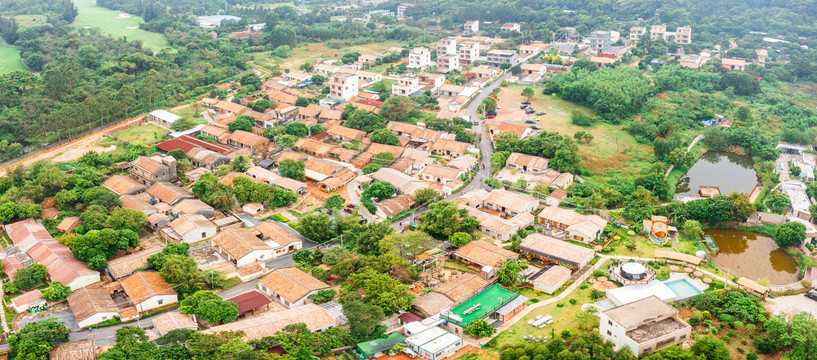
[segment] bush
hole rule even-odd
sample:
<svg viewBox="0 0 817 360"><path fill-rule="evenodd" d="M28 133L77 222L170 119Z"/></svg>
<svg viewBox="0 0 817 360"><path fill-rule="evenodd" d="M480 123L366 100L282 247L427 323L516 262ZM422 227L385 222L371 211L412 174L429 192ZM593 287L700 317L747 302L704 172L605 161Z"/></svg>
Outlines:
<svg viewBox="0 0 817 360"><path fill-rule="evenodd" d="M572 305L576 305L578 301L575 299L570 299L569 302Z"/></svg>
<svg viewBox="0 0 817 360"><path fill-rule="evenodd" d="M559 307L560 308L565 306L565 304L563 303L557 303L556 307Z"/></svg>
<svg viewBox="0 0 817 360"><path fill-rule="evenodd" d="M746 360L757 360L758 358L758 354L753 352L746 355Z"/></svg>
<svg viewBox="0 0 817 360"><path fill-rule="evenodd" d="M325 303L332 300L336 296L336 291L332 289L324 289L319 291L315 294L309 296L309 299L316 303L316 304L320 304Z"/></svg>
<svg viewBox="0 0 817 360"><path fill-rule="evenodd" d="M688 318L688 323L692 326L694 327L700 325L701 323L701 319L698 317L694 317L694 316L689 319Z"/></svg>

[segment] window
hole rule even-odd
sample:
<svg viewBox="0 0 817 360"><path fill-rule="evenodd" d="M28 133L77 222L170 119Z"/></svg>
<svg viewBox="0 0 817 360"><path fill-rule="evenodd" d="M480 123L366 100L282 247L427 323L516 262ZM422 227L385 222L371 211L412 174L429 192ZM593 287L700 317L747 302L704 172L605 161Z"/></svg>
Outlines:
<svg viewBox="0 0 817 360"><path fill-rule="evenodd" d="M157 303L158 305L162 305L163 303L163 299L159 299Z"/></svg>
<svg viewBox="0 0 817 360"><path fill-rule="evenodd" d="M612 321L608 319L608 323L609 325L613 325Z"/></svg>
<svg viewBox="0 0 817 360"><path fill-rule="evenodd" d="M606 332L608 336L612 336L612 334L610 330L607 330Z"/></svg>
<svg viewBox="0 0 817 360"><path fill-rule="evenodd" d="M202 233L201 237L204 238L206 237L206 232L202 232L201 235Z"/></svg>

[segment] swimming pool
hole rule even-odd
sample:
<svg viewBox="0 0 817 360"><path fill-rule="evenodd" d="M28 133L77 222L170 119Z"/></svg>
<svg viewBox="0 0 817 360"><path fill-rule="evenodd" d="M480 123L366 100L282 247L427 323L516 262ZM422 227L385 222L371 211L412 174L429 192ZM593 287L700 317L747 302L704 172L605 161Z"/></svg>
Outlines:
<svg viewBox="0 0 817 360"><path fill-rule="evenodd" d="M672 280L666 281L663 283L672 290L677 296L676 300L684 300L698 295L704 292L694 285L688 280L684 278Z"/></svg>

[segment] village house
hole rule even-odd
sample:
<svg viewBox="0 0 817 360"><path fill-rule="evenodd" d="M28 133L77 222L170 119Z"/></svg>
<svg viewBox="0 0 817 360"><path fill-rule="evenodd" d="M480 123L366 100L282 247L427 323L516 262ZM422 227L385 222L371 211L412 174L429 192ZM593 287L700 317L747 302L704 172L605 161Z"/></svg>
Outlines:
<svg viewBox="0 0 817 360"><path fill-rule="evenodd" d="M479 230L488 236L504 241L510 240L510 238L521 230L533 224L535 217L529 213L523 213L507 219L478 209L472 206L461 205L460 208L466 209L469 216L475 216L479 222Z"/></svg>
<svg viewBox="0 0 817 360"><path fill-rule="evenodd" d="M491 136L493 137L505 132L510 132L518 135L520 139L528 137L532 133L532 129L521 125L518 125L507 122L502 122L498 123L490 123L486 125L488 129Z"/></svg>
<svg viewBox="0 0 817 360"><path fill-rule="evenodd" d="M435 94L439 88L445 81L445 75L441 74L422 73L418 75L419 84L425 88Z"/></svg>
<svg viewBox="0 0 817 360"><path fill-rule="evenodd" d="M489 67L485 66L478 66L471 69L469 72L475 74L477 79L484 80L489 80L494 78L499 72L494 68Z"/></svg>
<svg viewBox="0 0 817 360"><path fill-rule="evenodd" d="M517 249L520 254L531 260L535 260L544 264L559 264L571 267L574 271L582 268L588 264L595 256L595 252L591 249L560 240L538 233L532 233L523 239Z"/></svg>
<svg viewBox="0 0 817 360"><path fill-rule="evenodd" d="M508 50L491 50L487 52L487 64L490 66L500 68L502 64L507 64L510 66L516 65L519 61L518 53L516 51Z"/></svg>
<svg viewBox="0 0 817 360"><path fill-rule="evenodd" d="M453 168L457 169L463 172L467 173L473 170L478 166L479 160L474 156L469 154L465 154L457 157L453 160L448 163L447 166ZM405 157L405 151L404 154Z"/></svg>
<svg viewBox="0 0 817 360"><path fill-rule="evenodd" d="M506 159L506 167L515 170L536 175L542 175L548 168L548 159L514 152Z"/></svg>
<svg viewBox="0 0 817 360"><path fill-rule="evenodd" d="M460 85L448 84L444 84L439 87L437 94L439 96L443 96L454 97L458 96L464 92L465 87Z"/></svg>
<svg viewBox="0 0 817 360"><path fill-rule="evenodd" d="M40 289L35 289L17 296L11 299L11 304L14 309L16 313L21 313L29 310L34 308L38 308L42 306L48 304L46 300L42 299L42 293Z"/></svg>
<svg viewBox="0 0 817 360"><path fill-rule="evenodd" d="M183 314L181 312L171 311L152 318L152 322L155 329L159 336L163 336L175 329L183 329L198 330L198 325L189 315Z"/></svg>
<svg viewBox="0 0 817 360"><path fill-rule="evenodd" d="M226 229L211 239L213 244L219 252L229 261L239 267L251 264L260 261L265 261L274 258L275 250L256 236L251 230L245 229Z"/></svg>
<svg viewBox="0 0 817 360"><path fill-rule="evenodd" d="M125 195L132 195L140 193L148 189L145 185L127 176L121 175L113 175L101 184L104 187L120 196Z"/></svg>
<svg viewBox="0 0 817 360"><path fill-rule="evenodd" d="M369 175L374 181L383 181L391 183L397 190L398 194L407 194L413 196L416 191L420 189L429 187L429 186L416 178L391 168L382 168L377 171Z"/></svg>
<svg viewBox="0 0 817 360"><path fill-rule="evenodd" d="M178 296L172 287L155 271L139 271L120 281L121 287L137 311L141 313L146 311L178 302Z"/></svg>
<svg viewBox="0 0 817 360"><path fill-rule="evenodd" d="M552 294L559 290L571 277L572 271L567 267L559 265L552 265L554 266L547 267L539 271L530 278L530 283L533 285L534 289L544 292L548 294Z"/></svg>
<svg viewBox="0 0 817 360"><path fill-rule="evenodd" d="M305 153L312 156L323 158L329 157L332 151L335 147L333 145L319 141L309 138L300 138L295 142L294 147L297 151Z"/></svg>
<svg viewBox="0 0 817 360"><path fill-rule="evenodd" d="M269 145L269 139L265 138L265 137L248 132L240 130L236 130L227 140L228 145L236 147L242 149L246 148L255 151L261 150L264 147Z"/></svg>
<svg viewBox="0 0 817 360"><path fill-rule="evenodd" d="M68 343L64 343L59 345L55 345L48 357L51 360L97 360L97 349L92 338Z"/></svg>
<svg viewBox="0 0 817 360"><path fill-rule="evenodd" d="M234 116L242 115L245 112L251 110L247 107L239 104L234 103L231 101L220 101L213 107L216 112L220 114L230 114Z"/></svg>
<svg viewBox="0 0 817 360"><path fill-rule="evenodd" d="M45 266L48 273L52 281L59 281L74 290L99 282L101 278L99 272L89 269L87 264L75 258L69 248L55 240L43 240L30 248L26 253L34 262Z"/></svg>
<svg viewBox="0 0 817 360"><path fill-rule="evenodd" d="M419 78L415 76L402 76L398 78L397 83L392 85L392 95L397 96L415 96L420 94L414 94L420 92Z"/></svg>
<svg viewBox="0 0 817 360"><path fill-rule="evenodd" d="M545 201L546 205L552 207L559 206L565 197L567 197L567 193L564 189L556 188L546 197Z"/></svg>
<svg viewBox="0 0 817 360"><path fill-rule="evenodd" d="M340 67L332 64L322 63L317 63L313 65L312 70L313 73L320 74L326 76L330 76L330 75L339 71Z"/></svg>
<svg viewBox="0 0 817 360"><path fill-rule="evenodd" d="M392 154L396 158L401 156L404 150L402 147L384 144L375 143L371 143L366 151L374 154L378 154L387 152Z"/></svg>
<svg viewBox="0 0 817 360"><path fill-rule="evenodd" d="M281 176L273 172L257 166L253 166L248 169L246 173L248 175L254 179L261 179L266 183L273 186L292 191L299 196L306 194L307 190L307 186L305 183L292 179Z"/></svg>
<svg viewBox="0 0 817 360"><path fill-rule="evenodd" d="M459 60L461 65L470 65L477 61L480 53L479 48L479 43L471 41L467 41L460 44L458 52L459 56Z"/></svg>
<svg viewBox="0 0 817 360"><path fill-rule="evenodd" d="M520 65L521 70L523 75L534 75L532 74L544 75L547 71L546 65L540 64L533 64L525 63Z"/></svg>
<svg viewBox="0 0 817 360"><path fill-rule="evenodd" d="M297 102L297 97L282 91L271 90L263 92L267 100L278 102L278 104L293 105Z"/></svg>
<svg viewBox="0 0 817 360"><path fill-rule="evenodd" d="M239 331L244 333L243 340L247 342L273 336L278 332L282 331L286 326L302 323L312 332L321 332L338 325L336 320L326 309L314 304L306 304L306 305L281 311L267 312L257 316L242 319L225 324L212 327L201 332L205 334L213 334L228 331Z"/></svg>
<svg viewBox="0 0 817 360"><path fill-rule="evenodd" d="M194 214L201 215L208 219L212 219L215 215L215 211L213 207L205 203L198 199L193 198L191 199L186 199L182 200L178 203L172 207L171 212L174 216L178 216L188 214Z"/></svg>
<svg viewBox="0 0 817 360"><path fill-rule="evenodd" d="M172 206L185 199L191 199L195 197L193 193L188 190L166 182L158 182L148 188L147 192L150 196L154 204L161 203L165 203Z"/></svg>
<svg viewBox="0 0 817 360"><path fill-rule="evenodd" d="M449 167L432 164L425 167L420 173L421 178L425 181L441 184L446 184L450 182L458 180L459 176L463 174L461 170Z"/></svg>
<svg viewBox="0 0 817 360"><path fill-rule="evenodd" d="M209 238L216 235L217 231L217 227L209 220L202 215L194 214L180 215L177 219L170 222L169 226L162 229L162 236L168 241L179 243L195 243Z"/></svg>
<svg viewBox="0 0 817 360"><path fill-rule="evenodd" d="M524 213L531 213L539 207L539 200L528 195L510 191L503 189L494 189L488 194L481 203L481 207L489 209L498 212L503 215L512 217Z"/></svg>
<svg viewBox="0 0 817 360"><path fill-rule="evenodd" d="M169 125L180 119L182 117L164 110L154 110L148 114L148 118L155 121Z"/></svg>
<svg viewBox="0 0 817 360"><path fill-rule="evenodd" d="M270 306L271 300L259 290L254 289L225 300L234 303L238 306L239 317L244 317L253 316L263 312L269 310Z"/></svg>
<svg viewBox="0 0 817 360"><path fill-rule="evenodd" d="M377 214L385 218L391 218L399 215L405 211L409 211L415 203L411 195L403 194L379 202L375 204L376 208L378 209Z"/></svg>
<svg viewBox="0 0 817 360"><path fill-rule="evenodd" d="M500 31L520 32L521 32L521 28L519 24L517 23L506 23L501 26Z"/></svg>
<svg viewBox="0 0 817 360"><path fill-rule="evenodd" d="M76 319L77 323L80 328L85 328L114 318L119 315L118 307L114 302L106 288L102 287L83 287L67 297L67 301L70 308Z"/></svg>
<svg viewBox="0 0 817 360"><path fill-rule="evenodd" d="M607 224L606 220L596 215L583 215L571 210L551 206L543 209L538 215L540 224L545 224L546 228L556 231L564 231L571 240L579 241L587 243L599 239Z"/></svg>
<svg viewBox="0 0 817 360"><path fill-rule="evenodd" d="M333 76L329 82L330 92L330 96L347 101L358 95L359 87L359 78L357 74L338 73Z"/></svg>
<svg viewBox="0 0 817 360"><path fill-rule="evenodd" d="M410 69L422 69L432 65L430 49L423 47L414 47L409 53L409 58L407 68Z"/></svg>
<svg viewBox="0 0 817 360"><path fill-rule="evenodd" d="M358 174L348 165L325 159L312 158L305 162L305 174L306 178L316 182L318 187L328 192L335 191L347 183Z"/></svg>
<svg viewBox="0 0 817 360"><path fill-rule="evenodd" d="M83 221L79 217L73 216L68 217L64 217L61 221L57 226L57 231L64 234L67 234L71 232L77 227L83 224Z"/></svg>
<svg viewBox="0 0 817 360"><path fill-rule="evenodd" d="M723 69L744 71L746 67L746 61L741 59L723 58L721 61Z"/></svg>
<svg viewBox="0 0 817 360"><path fill-rule="evenodd" d="M32 219L27 219L6 225L5 228L6 233L15 247L21 252L25 252L38 243L44 240L52 240L53 238L44 226Z"/></svg>
<svg viewBox="0 0 817 360"><path fill-rule="evenodd" d="M689 340L691 336L691 326L679 318L677 309L667 304L654 295L644 299L599 312L600 322L599 332L604 339L613 343L616 350L626 346L637 356L653 352L672 345L678 345Z"/></svg>
<svg viewBox="0 0 817 360"><path fill-rule="evenodd" d="M296 251L302 248L302 240L274 222L266 221L256 226L253 230L256 231L262 240L275 250L275 257Z"/></svg>
<svg viewBox="0 0 817 360"><path fill-rule="evenodd" d="M359 130L337 125L339 126L333 126L326 130L327 134L330 139L339 140L344 142L361 141L366 137L367 133Z"/></svg>
<svg viewBox="0 0 817 360"><path fill-rule="evenodd" d="M157 182L174 182L177 180L176 163L176 159L168 155L154 154L149 157L143 156L137 157L131 164L129 171L130 176L139 182L145 185L151 185Z"/></svg>
<svg viewBox="0 0 817 360"><path fill-rule="evenodd" d="M299 269L294 267L282 268L274 270L259 280L259 289L276 301L288 308L293 308L304 305L311 300L307 298L321 290L330 288L330 286Z"/></svg>
<svg viewBox="0 0 817 360"><path fill-rule="evenodd" d="M436 71L442 73L448 73L454 70L461 70L459 59L459 55L455 53L455 54L438 55L436 64L437 68Z"/></svg>
<svg viewBox="0 0 817 360"><path fill-rule="evenodd" d="M419 356L418 357L429 360L440 360L449 356L455 352L463 346L463 338L446 331L440 327L434 326L405 339L405 346Z"/></svg>
<svg viewBox="0 0 817 360"><path fill-rule="evenodd" d="M481 240L473 240L462 247L452 254L453 258L458 258L467 264L472 265L476 265L484 274L488 275L488 278L492 277L502 261L508 259L514 259L518 258L518 254Z"/></svg>
<svg viewBox="0 0 817 360"><path fill-rule="evenodd" d="M531 56L537 54L544 49L546 45L541 43L532 43L530 44L524 44L519 46L519 55L522 57L526 57Z"/></svg>
<svg viewBox="0 0 817 360"><path fill-rule="evenodd" d="M213 151L197 147L187 153L193 167L200 167L212 171L219 166L227 163L231 160L226 156Z"/></svg>
<svg viewBox="0 0 817 360"><path fill-rule="evenodd" d="M161 252L163 248L160 246L155 246L121 257L109 260L107 263L106 272L112 279L117 280L134 273L137 269L147 267L148 265L147 258L151 255Z"/></svg>
<svg viewBox="0 0 817 360"><path fill-rule="evenodd" d="M211 124L204 126L200 131L201 135L210 136L214 137L219 143L225 144L231 133L227 128L224 128Z"/></svg>
<svg viewBox="0 0 817 360"><path fill-rule="evenodd" d="M452 158L456 158L463 155L467 152L471 145L470 144L453 140L440 139L435 141L431 147L431 152L436 155Z"/></svg>
<svg viewBox="0 0 817 360"><path fill-rule="evenodd" d="M416 297L413 302L415 307L426 317L431 317L448 308L452 308L460 304L486 288L491 284L488 281L477 274L471 273L463 273L423 295Z"/></svg>
<svg viewBox="0 0 817 360"><path fill-rule="evenodd" d="M643 36L646 32L646 27L636 26L634 26L630 28L629 40L633 43L637 43L640 42Z"/></svg>
<svg viewBox="0 0 817 360"><path fill-rule="evenodd" d="M463 32L466 33L475 33L479 32L479 20L474 20L470 21L466 21L463 26Z"/></svg>

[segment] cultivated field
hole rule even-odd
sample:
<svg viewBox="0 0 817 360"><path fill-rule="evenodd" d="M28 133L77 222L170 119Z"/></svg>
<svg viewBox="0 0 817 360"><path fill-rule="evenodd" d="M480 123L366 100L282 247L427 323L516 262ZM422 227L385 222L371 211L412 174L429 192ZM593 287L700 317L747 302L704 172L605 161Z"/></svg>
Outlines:
<svg viewBox="0 0 817 360"><path fill-rule="evenodd" d="M497 119L527 126L523 121L529 118L538 117L537 125L544 131L555 132L572 137L576 132L581 131L589 132L594 136L594 140L588 145L580 145L584 166L596 173L601 173L611 169L628 169L633 172L640 169L624 165L634 160L640 160L643 154L651 155L652 151L647 146L637 143L634 138L623 129L624 125L613 125L606 123L598 123L590 127L583 127L572 124L570 119L572 111L577 109L591 116L593 111L585 107L561 99L556 96L542 94L541 88L535 87L535 94L531 102L533 108L537 111L547 111L546 115L526 115L519 107L520 103L527 99L520 94L526 86L514 84L503 88L498 95L498 103L501 108Z"/></svg>
<svg viewBox="0 0 817 360"><path fill-rule="evenodd" d="M19 52L19 48L4 45L0 44L0 74L5 74L17 70L24 71L28 70L23 66Z"/></svg>
<svg viewBox="0 0 817 360"><path fill-rule="evenodd" d="M156 51L169 47L169 44L163 35L139 29L139 24L144 22L142 18L137 16L121 13L121 12L97 6L94 0L76 0L74 2L79 12L74 25L81 28L87 28L94 27L98 28L104 33L117 38L125 38L129 41L141 40L146 48Z"/></svg>
<svg viewBox="0 0 817 360"><path fill-rule="evenodd" d="M268 53L256 53L255 62L259 64L270 66L278 65L284 68L296 70L303 64L309 62L314 62L317 58L322 58L326 60L339 59L346 53L357 51L363 54L382 52L390 47L395 46L400 47L405 45L397 42L384 42L351 46L338 49L333 49L328 47L323 43L315 43L309 44L293 49L291 56L283 59L271 58Z"/></svg>

